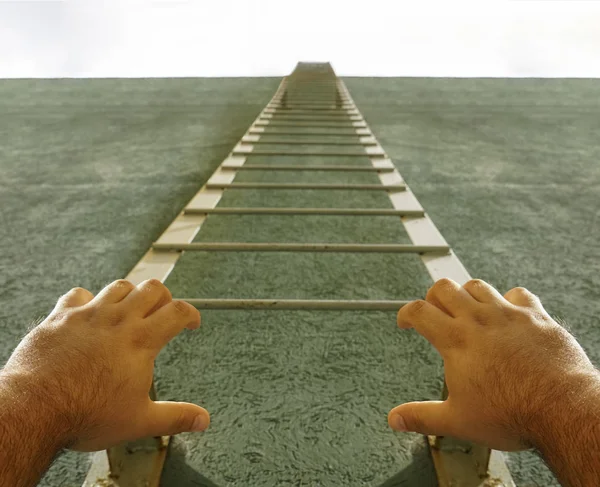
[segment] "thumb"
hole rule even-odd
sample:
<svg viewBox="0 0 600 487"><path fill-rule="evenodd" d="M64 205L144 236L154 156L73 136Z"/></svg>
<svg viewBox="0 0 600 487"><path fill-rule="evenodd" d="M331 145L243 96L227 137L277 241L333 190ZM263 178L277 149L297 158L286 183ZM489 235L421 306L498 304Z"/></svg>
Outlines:
<svg viewBox="0 0 600 487"><path fill-rule="evenodd" d="M446 401L427 401L425 402L413 402L404 404L396 407L391 410L388 415L388 423L391 428L397 431L407 431L420 433L426 435L437 435L442 436L450 434L450 417Z"/></svg>
<svg viewBox="0 0 600 487"><path fill-rule="evenodd" d="M149 415L149 429L148 434L154 436L168 436L177 434L183 432L196 432L203 431L210 425L210 416L207 410L195 404L180 402L172 402L156 401L151 404Z"/></svg>

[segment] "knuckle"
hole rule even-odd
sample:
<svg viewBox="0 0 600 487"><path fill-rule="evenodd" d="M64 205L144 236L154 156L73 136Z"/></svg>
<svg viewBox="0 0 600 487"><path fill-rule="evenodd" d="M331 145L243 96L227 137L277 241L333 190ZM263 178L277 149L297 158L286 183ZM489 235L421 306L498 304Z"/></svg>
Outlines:
<svg viewBox="0 0 600 487"><path fill-rule="evenodd" d="M525 319L529 323L536 325L542 325L548 323L548 320L544 313L542 313L534 307L529 307L520 309L520 315L521 319Z"/></svg>
<svg viewBox="0 0 600 487"><path fill-rule="evenodd" d="M481 306L477 306L469 310L469 315L476 324L482 325L486 325L490 324L497 319L498 313L494 311L491 307Z"/></svg>
<svg viewBox="0 0 600 487"><path fill-rule="evenodd" d="M447 331L446 340L446 347L450 349L461 349L465 348L467 341L467 337L462 328L449 327Z"/></svg>
<svg viewBox="0 0 600 487"><path fill-rule="evenodd" d="M61 311L60 313L54 316L54 318L57 322L61 322L69 326L79 327L83 323L91 323L96 315L96 310L94 307L86 306L80 306L66 309Z"/></svg>
<svg viewBox="0 0 600 487"><path fill-rule="evenodd" d="M522 322L523 320L528 321L530 317L529 310L526 308L514 306L502 306L501 309L502 312L501 319L504 323Z"/></svg>
<svg viewBox="0 0 600 487"><path fill-rule="evenodd" d="M62 311L61 316L70 321L73 320L84 320L88 319L93 312L91 308L85 307L77 307L73 308L70 308Z"/></svg>
<svg viewBox="0 0 600 487"><path fill-rule="evenodd" d="M164 286L160 280L153 278L148 280L144 281L143 287L152 290L160 289L164 288Z"/></svg>
<svg viewBox="0 0 600 487"><path fill-rule="evenodd" d="M52 323L70 322L73 318L73 309L69 308L65 309L57 309L52 312L45 321ZM31 328L40 326L40 322L33 322Z"/></svg>
<svg viewBox="0 0 600 487"><path fill-rule="evenodd" d="M447 278L442 278L435 282L431 289L432 289L434 293L440 292L443 293L454 289L454 282L451 280Z"/></svg>
<svg viewBox="0 0 600 487"><path fill-rule="evenodd" d="M134 332L131 339L133 347L139 349L150 348L152 343L152 337L149 329L145 327L137 327Z"/></svg>
<svg viewBox="0 0 600 487"><path fill-rule="evenodd" d="M424 423L422 419L418 413L412 410L409 415L408 413L404 418L406 426L409 431L418 432L423 432L425 428L424 427Z"/></svg>
<svg viewBox="0 0 600 487"><path fill-rule="evenodd" d="M184 412L186 411L179 411L173 421L173 428L178 431L187 431L191 429L193 424L194 418L189 415Z"/></svg>
<svg viewBox="0 0 600 487"><path fill-rule="evenodd" d="M89 292L87 290L81 287L73 287L68 293L68 294L75 295L85 293Z"/></svg>
<svg viewBox="0 0 600 487"><path fill-rule="evenodd" d="M104 313L103 312L102 321L109 326L118 326L122 324L126 321L127 315L126 311L119 307L113 307Z"/></svg>
<svg viewBox="0 0 600 487"><path fill-rule="evenodd" d="M131 289L135 286L129 281L125 279L121 279L114 281L112 285L115 287L122 288L127 288Z"/></svg>
<svg viewBox="0 0 600 487"><path fill-rule="evenodd" d="M170 291L166 286L162 285L162 296L163 300L167 300L168 301L172 300L172 296Z"/></svg>
<svg viewBox="0 0 600 487"><path fill-rule="evenodd" d="M191 306L187 303L184 301L178 300L176 300L172 302L174 311L178 316L187 316L191 314Z"/></svg>
<svg viewBox="0 0 600 487"><path fill-rule="evenodd" d="M436 285L444 287L450 286L454 283L453 282L451 279L447 278L442 278L435 282Z"/></svg>
<svg viewBox="0 0 600 487"><path fill-rule="evenodd" d="M526 297L530 295L529 291L526 288L522 287L518 287L511 289L509 292L519 297Z"/></svg>
<svg viewBox="0 0 600 487"><path fill-rule="evenodd" d="M424 310L427 304L426 301L422 300L417 300L410 303L405 307L406 309L406 313L413 316L421 314Z"/></svg>
<svg viewBox="0 0 600 487"><path fill-rule="evenodd" d="M483 280L479 279L471 279L462 287L469 288L473 288L473 289L486 287L485 286L485 284Z"/></svg>

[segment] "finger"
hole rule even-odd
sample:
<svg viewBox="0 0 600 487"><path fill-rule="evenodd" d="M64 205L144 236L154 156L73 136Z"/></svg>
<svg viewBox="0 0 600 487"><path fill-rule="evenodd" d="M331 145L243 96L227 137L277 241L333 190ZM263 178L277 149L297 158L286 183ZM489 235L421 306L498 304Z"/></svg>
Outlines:
<svg viewBox="0 0 600 487"><path fill-rule="evenodd" d="M210 423L210 416L207 410L195 404L180 402L169 402L157 401L152 403L149 409L148 421L145 427L144 436L169 436L185 432L198 432L206 430Z"/></svg>
<svg viewBox="0 0 600 487"><path fill-rule="evenodd" d="M457 337L461 335L462 330L455 323L452 318L430 303L423 300L418 300L407 304L400 309L397 316L397 322L399 327L404 328L413 328L426 339L441 353L445 350L457 346Z"/></svg>
<svg viewBox="0 0 600 487"><path fill-rule="evenodd" d="M120 279L111 283L102 289L94 299L94 303L103 304L114 304L120 302L134 290L135 286L129 281L124 279Z"/></svg>
<svg viewBox="0 0 600 487"><path fill-rule="evenodd" d="M147 317L165 305L172 301L172 297L170 291L158 279L149 279L141 283L133 289L121 303L137 315L143 317Z"/></svg>
<svg viewBox="0 0 600 487"><path fill-rule="evenodd" d="M77 307L82 306L88 303L93 300L94 296L91 292L81 287L77 287L72 289L62 296L59 299L54 309L57 310Z"/></svg>
<svg viewBox="0 0 600 487"><path fill-rule="evenodd" d="M161 308L145 320L147 326L152 332L152 345L161 349L165 345L185 328L194 329L199 327L201 318L198 310L187 302L179 300L175 300Z"/></svg>
<svg viewBox="0 0 600 487"><path fill-rule="evenodd" d="M473 279L464 284L463 287L476 301L483 303L491 303L499 301L504 302L503 296L492 286L484 281L479 279Z"/></svg>
<svg viewBox="0 0 600 487"><path fill-rule="evenodd" d="M444 278L437 281L428 291L425 300L437 307L449 315L455 317L474 306L476 302L473 297L453 280Z"/></svg>
<svg viewBox="0 0 600 487"><path fill-rule="evenodd" d="M440 436L451 435L451 418L448 407L446 402L438 401L428 401L424 402L413 402L404 404L396 407L391 410L388 415L388 423L390 427L396 431L415 432L426 435L438 435Z"/></svg>
<svg viewBox="0 0 600 487"><path fill-rule="evenodd" d="M518 287L512 289L505 294L504 298L511 303L517 306L530 307L543 309L541 302L538 297L526 289L522 287Z"/></svg>

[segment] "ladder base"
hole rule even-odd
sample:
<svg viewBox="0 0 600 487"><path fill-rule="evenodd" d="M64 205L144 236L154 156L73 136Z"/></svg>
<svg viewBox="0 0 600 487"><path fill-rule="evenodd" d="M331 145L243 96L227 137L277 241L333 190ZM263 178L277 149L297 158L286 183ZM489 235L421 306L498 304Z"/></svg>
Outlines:
<svg viewBox="0 0 600 487"><path fill-rule="evenodd" d="M470 448L439 448L440 438L433 436L427 437L436 473L439 487L516 487L506 466L501 452L487 449L478 445L470 445Z"/></svg>
<svg viewBox="0 0 600 487"><path fill-rule="evenodd" d="M139 440L141 442L134 442L111 449L110 453L112 468L109 463L109 459L106 451L97 452L93 457L90 469L82 487L132 487L136 486L153 487L159 487L160 479L164 465L170 437L164 437ZM153 444L149 444L152 440Z"/></svg>

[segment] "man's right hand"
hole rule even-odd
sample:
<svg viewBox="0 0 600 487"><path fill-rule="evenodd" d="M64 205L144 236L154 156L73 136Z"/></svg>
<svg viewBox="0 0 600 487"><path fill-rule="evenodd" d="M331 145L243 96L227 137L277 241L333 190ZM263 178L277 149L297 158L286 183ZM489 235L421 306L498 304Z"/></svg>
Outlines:
<svg viewBox="0 0 600 487"><path fill-rule="evenodd" d="M503 296L491 286L480 280L471 280L462 287L450 279L441 279L429 290L425 300L415 301L403 307L398 314L398 327L413 328L431 342L444 359L446 381L449 393L447 400L407 403L391 409L388 419L390 426L399 431L411 431L433 435L458 437L487 445L491 448L510 451L534 447L539 449L567 485L579 485L566 472L571 466L562 463L578 464L577 470L591 475L582 485L600 485L600 375L576 340L546 312L537 296L522 288L513 289ZM589 451L575 463L573 457L585 449Z"/></svg>

